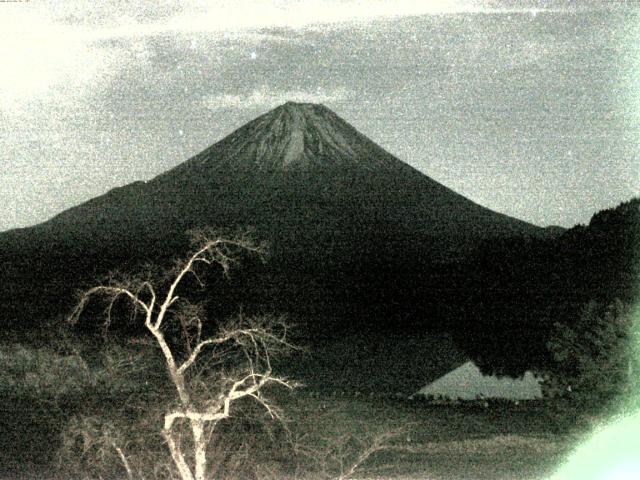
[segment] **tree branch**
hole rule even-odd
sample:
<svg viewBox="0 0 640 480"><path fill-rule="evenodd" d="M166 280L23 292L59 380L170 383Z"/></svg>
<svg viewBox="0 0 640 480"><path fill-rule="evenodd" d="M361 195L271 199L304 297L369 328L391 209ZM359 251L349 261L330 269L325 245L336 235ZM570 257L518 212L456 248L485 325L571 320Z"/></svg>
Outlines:
<svg viewBox="0 0 640 480"><path fill-rule="evenodd" d="M113 286L97 286L90 289L83 293L78 303L69 317L70 324L76 324L79 320L80 315L85 308L92 296L99 294L104 294L112 298L108 311L109 314L107 320L110 321L110 316L111 306L117 297L124 295L128 297L133 303L136 308L141 308L145 311L147 318L150 318L152 311L152 307L155 297L152 287L149 285L150 290L152 293L152 301L151 305L148 305L142 301L139 297L128 289L123 287Z"/></svg>

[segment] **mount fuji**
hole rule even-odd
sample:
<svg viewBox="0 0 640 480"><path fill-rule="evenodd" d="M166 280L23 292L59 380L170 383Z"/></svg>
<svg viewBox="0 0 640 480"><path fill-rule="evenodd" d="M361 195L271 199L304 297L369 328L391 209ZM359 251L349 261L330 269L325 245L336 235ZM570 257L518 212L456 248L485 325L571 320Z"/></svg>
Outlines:
<svg viewBox="0 0 640 480"><path fill-rule="evenodd" d="M275 306L289 309L299 305L326 307L355 304L398 307L410 285L429 276L429 266L456 261L486 239L543 235L544 229L482 207L407 165L357 131L354 127L323 105L288 102L253 120L189 160L147 182L136 182L113 190L66 211L41 224L0 234L0 259L3 263L2 288L15 305L43 306L47 315L69 303L71 290L112 269L126 269L139 262L154 262L182 255L187 245L186 230L206 226L218 227L225 230L252 227L257 237L271 244L271 260L262 273ZM5 323L17 318L18 311L4 313Z"/></svg>
<svg viewBox="0 0 640 480"><path fill-rule="evenodd" d="M262 115L178 166L148 181L129 184L67 210L41 224L0 234L0 292L5 299L0 312L5 328L27 328L68 311L74 301L73 291L94 284L98 278L114 270L131 271L146 263L165 265L188 250L188 230L208 226L226 231L251 228L257 238L271 245L267 264L244 262L229 284L215 283L210 308L217 314L229 314L240 308L288 313L307 337L331 343L332 338L358 338L369 346L385 331L394 333L385 339L421 335L434 322L442 305L457 301L455 266L482 243L496 239L545 236L545 229L482 207L409 166L357 131L353 126L322 105L289 102Z"/></svg>

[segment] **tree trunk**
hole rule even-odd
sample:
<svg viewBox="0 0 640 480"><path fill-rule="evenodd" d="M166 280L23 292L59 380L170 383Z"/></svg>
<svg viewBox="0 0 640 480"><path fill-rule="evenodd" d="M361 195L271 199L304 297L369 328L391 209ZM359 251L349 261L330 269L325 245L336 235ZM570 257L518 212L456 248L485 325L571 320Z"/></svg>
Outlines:
<svg viewBox="0 0 640 480"><path fill-rule="evenodd" d="M191 420L191 424L193 433L194 441L195 467L195 480L205 480L207 467L206 448L206 440L204 437L204 422L195 420Z"/></svg>
<svg viewBox="0 0 640 480"><path fill-rule="evenodd" d="M174 463L178 469L181 480L195 480L192 472L185 460L178 443L176 443L172 433L172 423L168 425L165 419L165 425L163 433L168 445Z"/></svg>

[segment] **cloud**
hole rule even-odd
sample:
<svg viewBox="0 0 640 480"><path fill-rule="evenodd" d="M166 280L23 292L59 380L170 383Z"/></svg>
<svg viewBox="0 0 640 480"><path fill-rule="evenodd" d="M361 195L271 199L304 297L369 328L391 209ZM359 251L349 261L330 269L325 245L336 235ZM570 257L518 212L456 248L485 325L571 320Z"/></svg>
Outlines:
<svg viewBox="0 0 640 480"><path fill-rule="evenodd" d="M295 90L279 90L269 89L266 85L245 94L230 94L212 95L204 97L203 102L205 107L212 110L229 109L256 109L258 108L263 109L275 107L289 101L311 103L329 103L344 100L349 98L348 92L343 89L337 89L329 91L322 89L317 89L313 91Z"/></svg>
<svg viewBox="0 0 640 480"><path fill-rule="evenodd" d="M171 33L230 32L282 27L297 29L320 24L346 24L383 18L423 15L436 15L466 13L490 13L564 11L572 9L540 6L540 2L521 2L515 5L511 2L480 0L253 0L164 0L153 3L147 2L136 3L107 0L97 3L84 0L68 0L64 9L50 3L48 9L50 17L70 25L90 27L84 34L96 38L119 37L136 37Z"/></svg>
<svg viewBox="0 0 640 480"><path fill-rule="evenodd" d="M151 24L146 27L150 32L164 30L191 32L231 31L277 27L300 28L322 24L348 25L353 23L385 18L425 15L442 15L466 13L530 13L575 11L579 7L556 2L548 4L535 0L513 2L501 0L335 0L210 0L195 2L186 2L181 12L163 22Z"/></svg>
<svg viewBox="0 0 640 480"><path fill-rule="evenodd" d="M119 60L116 50L102 47L87 41L77 28L55 22L40 10L23 7L28 4L17 3L6 6L0 3L1 12L7 15L0 15L0 29L3 35L3 40L0 44L0 55L2 59L3 73L0 77L0 110L11 111L19 113L27 108L30 102L41 100L54 100L58 104L76 99L88 90L100 87L101 81L109 78Z"/></svg>
<svg viewBox="0 0 640 480"><path fill-rule="evenodd" d="M100 81L118 76L118 71L132 67L132 61L144 61L144 51L135 52L136 44L150 37L207 34L210 42L227 41L230 35L253 43L266 42L302 41L295 33L315 25L344 25L384 18L431 14L435 15L475 12L527 11L527 7L515 7L511 4L478 0L270 0L160 0L153 2L70 0L65 1L43 0L39 2L0 3L0 30L3 34L3 41L0 45L0 56L3 60L3 74L0 78L0 109L24 108L23 102L61 95L72 100L103 85ZM110 40L125 42L118 48L110 48Z"/></svg>
<svg viewBox="0 0 640 480"><path fill-rule="evenodd" d="M382 17L391 17L435 13L444 13L474 9L474 2L455 0L432 0L428 2L411 0L370 0L366 2L359 0L292 0L276 2L266 2L262 0L246 0L230 2L217 0L205 2L203 7L195 11L190 9L174 17L166 27L187 31L233 30L285 26L283 27L298 28L314 24L345 23Z"/></svg>

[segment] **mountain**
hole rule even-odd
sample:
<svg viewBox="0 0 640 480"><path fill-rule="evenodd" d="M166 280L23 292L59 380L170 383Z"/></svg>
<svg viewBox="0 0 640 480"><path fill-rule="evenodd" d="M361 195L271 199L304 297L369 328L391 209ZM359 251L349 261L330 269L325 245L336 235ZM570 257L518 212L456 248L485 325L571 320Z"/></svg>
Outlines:
<svg viewBox="0 0 640 480"><path fill-rule="evenodd" d="M434 323L441 305L455 300L457 293L447 288L453 272L441 266L458 262L484 242L504 238L548 236L542 228L490 210L472 202L394 157L323 105L288 103L260 116L187 161L149 181L123 186L68 210L37 226L0 233L0 292L6 300L0 308L0 317L7 328L28 328L45 319L66 313L74 301L73 290L94 284L99 277L113 270L134 270L144 263L165 264L184 254L188 247L187 230L208 225L226 230L253 227L255 237L268 241L271 247L267 265L246 261L228 284L214 283L209 307L218 314L231 313L239 308L287 312L309 338L317 339L346 332L353 334L389 330L410 336ZM427 291L421 285L435 285Z"/></svg>
<svg viewBox="0 0 640 480"><path fill-rule="evenodd" d="M27 296L32 295L32 283L47 282L48 297L57 298L68 293L76 280L90 280L107 270L181 254L186 246L185 230L209 224L226 229L251 226L272 245L272 265L285 276L302 277L312 283L358 282L365 273L384 272L380 286L393 281L396 272L457 258L472 250L482 239L543 235L543 230L530 224L483 208L398 160L323 105L288 103L260 116L192 158L148 182L138 182L112 190L32 228L9 231L0 235L0 254L6 268L3 283L15 286L21 283L29 286ZM39 272L27 270L37 257Z"/></svg>

